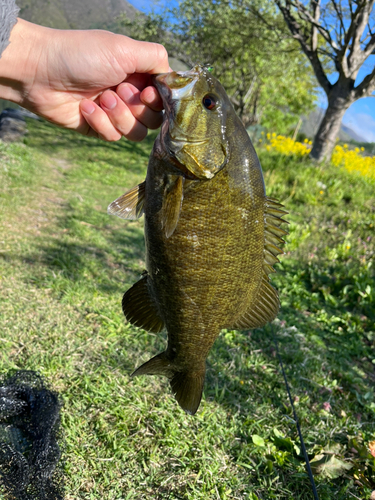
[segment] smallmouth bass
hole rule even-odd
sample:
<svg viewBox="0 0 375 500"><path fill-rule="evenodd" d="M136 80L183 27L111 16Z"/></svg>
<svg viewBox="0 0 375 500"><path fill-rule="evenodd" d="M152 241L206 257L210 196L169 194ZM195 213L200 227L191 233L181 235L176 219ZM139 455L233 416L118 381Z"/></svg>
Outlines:
<svg viewBox="0 0 375 500"><path fill-rule="evenodd" d="M279 247L286 232L281 227L285 212L276 200L266 197L261 166L247 132L234 110L224 89L205 67L198 65L188 72L162 74L155 77L155 84L163 100L165 111L164 121L150 156L146 180L113 202L108 208L109 213L127 219L135 219L145 215L146 270L139 281L124 294L122 305L126 319L133 325L158 334L165 327L168 335L167 349L139 367L132 375L163 375L169 378L172 390L180 406L188 413L195 414L200 404L205 376L207 356L216 338L223 328L250 329L261 327L275 318L279 309L278 293L270 284L268 276L282 251Z"/></svg>

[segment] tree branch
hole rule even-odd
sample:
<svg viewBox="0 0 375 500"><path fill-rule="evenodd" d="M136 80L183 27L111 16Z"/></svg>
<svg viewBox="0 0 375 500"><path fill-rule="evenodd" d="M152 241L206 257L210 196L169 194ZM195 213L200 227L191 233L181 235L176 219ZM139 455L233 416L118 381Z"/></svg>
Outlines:
<svg viewBox="0 0 375 500"><path fill-rule="evenodd" d="M317 1L313 0L312 2L313 12L313 16L316 23L318 23L320 16L320 6L321 0L317 0ZM315 25L312 28L312 32L311 49L312 51L316 51L318 46L318 31Z"/></svg>
<svg viewBox="0 0 375 500"><path fill-rule="evenodd" d="M288 0L285 1L285 7L282 3L282 0L275 0L275 2L279 8L292 35L300 44L303 51L310 61L312 65L315 75L319 83L326 93L328 95L333 85L328 80L318 56L317 49L313 50L309 47L307 38L302 31L301 26L290 11L290 7L294 5L292 1Z"/></svg>
<svg viewBox="0 0 375 500"><path fill-rule="evenodd" d="M371 96L371 95L375 90L375 67L374 67L371 73L366 76L363 80L353 91L353 92L355 99L358 99L364 97Z"/></svg>
<svg viewBox="0 0 375 500"><path fill-rule="evenodd" d="M340 37L341 39L344 34L344 38L346 33L346 32L344 24L343 19L341 8L341 3L340 6L338 6L335 0L331 0L334 8L337 14L340 24Z"/></svg>
<svg viewBox="0 0 375 500"><path fill-rule="evenodd" d="M368 23L369 16L374 6L375 0L367 0L359 3L356 12L355 10L356 22L351 24L353 25L352 42L348 57L347 58L349 70L356 72L368 56L361 50L361 37ZM372 43L370 40L369 44L371 47ZM375 45L375 36L374 38L374 47ZM372 47L370 53L371 53L373 49Z"/></svg>
<svg viewBox="0 0 375 500"><path fill-rule="evenodd" d="M340 49L339 48L336 43L332 38L328 29L324 28L320 23L315 21L315 20L305 6L298 0L294 1L290 0L286 0L286 3L291 5L296 8L299 16L302 20L308 22L315 27L327 42L330 45L336 50Z"/></svg>

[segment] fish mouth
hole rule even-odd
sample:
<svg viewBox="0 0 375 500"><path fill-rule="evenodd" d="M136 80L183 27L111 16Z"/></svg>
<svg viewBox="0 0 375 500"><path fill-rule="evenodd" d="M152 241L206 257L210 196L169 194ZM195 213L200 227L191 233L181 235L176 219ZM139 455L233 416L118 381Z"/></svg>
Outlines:
<svg viewBox="0 0 375 500"><path fill-rule="evenodd" d="M202 67L196 66L191 70L184 72L177 72L173 71L169 73L164 73L153 76L152 82L158 90L163 102L165 109L168 111L170 107L171 101L176 101L188 97L191 93L202 72Z"/></svg>

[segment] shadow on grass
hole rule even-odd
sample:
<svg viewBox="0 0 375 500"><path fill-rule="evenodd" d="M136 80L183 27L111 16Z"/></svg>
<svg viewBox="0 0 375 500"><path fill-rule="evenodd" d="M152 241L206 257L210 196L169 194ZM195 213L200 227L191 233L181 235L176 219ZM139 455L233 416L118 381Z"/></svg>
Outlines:
<svg viewBox="0 0 375 500"><path fill-rule="evenodd" d="M118 166L122 165L122 160L127 153L134 153L143 158L148 158L150 150L158 132L151 132L140 144L122 139L116 142L109 142L77 134L76 132L62 129L45 121L40 121L28 120L29 133L25 139L25 143L30 147L43 151L53 156L59 157L62 153L71 156L73 160L79 157L78 151L84 151L83 159L90 160L86 154L88 150L90 155L95 159L99 155L104 161L110 157L112 162L117 160Z"/></svg>
<svg viewBox="0 0 375 500"><path fill-rule="evenodd" d="M31 251L26 250L20 254L2 252L0 257L10 263L17 261L27 263L27 271L24 276L26 281L32 281L34 285L44 288L52 286L58 293L60 284L63 293L67 284L82 286L82 290L94 287L100 291L108 294L113 293L125 292L129 284L138 280L144 266L144 237L141 228L130 223L120 228L116 228L105 226L101 227L89 228L89 232L94 230L92 239L89 233L80 238L76 236L75 230L80 222L75 219L70 211L58 219L57 224L61 233L61 238L44 233L42 238L35 239ZM68 232L64 232L69 228L73 229L71 237Z"/></svg>

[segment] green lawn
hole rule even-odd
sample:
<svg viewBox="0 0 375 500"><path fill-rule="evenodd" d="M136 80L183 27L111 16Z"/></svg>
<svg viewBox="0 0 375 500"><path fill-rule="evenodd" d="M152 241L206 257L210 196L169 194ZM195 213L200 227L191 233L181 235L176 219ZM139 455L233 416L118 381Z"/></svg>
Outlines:
<svg viewBox="0 0 375 500"><path fill-rule="evenodd" d="M64 399L62 419L65 438L66 500L95 499L245 499L310 500L312 495L275 350L270 327L249 332L223 331L209 355L207 377L202 405L195 417L185 415L171 396L167 379L153 377L128 378L134 368L164 348L166 335L154 335L126 324L121 311L121 296L145 268L142 221L128 222L106 215L107 204L143 179L155 134L151 134L144 143L107 143L55 128L47 123L30 120L26 144L0 145L0 375L12 369L38 370ZM290 231L285 255L272 281L280 292L282 308L277 322L279 345L314 472L321 500L368 499L375 488L375 458L368 452L368 444L375 439L375 269L375 184L332 167L315 168L307 161L260 151L268 194L282 200L289 211Z"/></svg>

